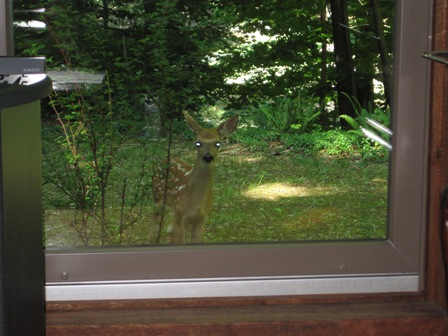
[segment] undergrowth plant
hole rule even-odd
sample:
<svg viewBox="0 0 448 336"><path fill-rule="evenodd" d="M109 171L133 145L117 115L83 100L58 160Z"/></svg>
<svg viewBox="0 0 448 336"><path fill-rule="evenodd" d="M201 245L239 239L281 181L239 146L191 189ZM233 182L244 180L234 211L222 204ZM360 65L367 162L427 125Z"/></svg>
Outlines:
<svg viewBox="0 0 448 336"><path fill-rule="evenodd" d="M126 144L127 134L119 131L119 119L113 110L110 88L106 85L96 89L82 90L78 85L73 92L55 92L51 97L51 105L56 116L57 127L45 127L43 132L44 176L44 183L52 186L57 193L46 193L46 202L52 206L78 210L81 220L72 222L72 226L84 245L89 245L92 240L99 241L101 245L106 244L120 243L123 239L126 229L139 220L143 203L147 193L145 185L147 167L150 161L146 146L142 146L142 153L135 159L141 167L139 176L129 176L124 172L120 179L122 186L111 189L111 176L123 163L119 158L120 152ZM120 209L120 214L112 217L109 210L111 207L110 200L115 197L115 207ZM105 90L103 96L100 90ZM117 183L116 176L113 183Z"/></svg>
<svg viewBox="0 0 448 336"><path fill-rule="evenodd" d="M390 109L385 110L385 111L379 108L374 108L372 112L362 107L358 100L350 96L346 95L349 100L353 106L357 116L354 118L346 114L341 114L339 117L340 120L344 120L353 130L361 134L360 127L366 127L368 124L367 119L372 119L389 128L390 120Z"/></svg>
<svg viewBox="0 0 448 336"><path fill-rule="evenodd" d="M294 132L304 133L310 131L321 113L318 108L318 99L314 99L314 97L309 97L306 99L300 94L294 98L281 96L266 102L260 103L258 107L252 109L253 111L255 125L269 131L273 132L278 140L281 136L281 135Z"/></svg>

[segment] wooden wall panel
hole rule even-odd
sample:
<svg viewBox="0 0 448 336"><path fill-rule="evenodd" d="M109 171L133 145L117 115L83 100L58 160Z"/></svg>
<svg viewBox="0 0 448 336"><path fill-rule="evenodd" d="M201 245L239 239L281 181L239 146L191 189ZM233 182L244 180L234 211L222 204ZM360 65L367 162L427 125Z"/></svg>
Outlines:
<svg viewBox="0 0 448 336"><path fill-rule="evenodd" d="M430 131L429 140L430 150L429 154L428 217L427 235L426 268L426 282L425 286L426 298L429 301L434 302L445 308L447 308L445 284L446 283L442 258L440 206L442 192L448 184L448 126L447 102L448 84L447 67L441 64L432 61L431 100ZM448 0L436 0L434 10L434 20L433 51L439 51L448 50Z"/></svg>

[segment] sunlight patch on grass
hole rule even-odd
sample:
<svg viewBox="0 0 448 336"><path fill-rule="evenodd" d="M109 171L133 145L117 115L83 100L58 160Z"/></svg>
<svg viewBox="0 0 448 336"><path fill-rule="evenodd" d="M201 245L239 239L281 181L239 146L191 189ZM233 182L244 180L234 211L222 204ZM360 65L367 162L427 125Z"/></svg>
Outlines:
<svg viewBox="0 0 448 336"><path fill-rule="evenodd" d="M250 188L243 193L243 195L249 198L256 199L263 199L272 201L276 201L282 198L301 197L315 196L322 195L327 195L330 193L328 191L321 188L311 188L300 186L296 186L284 183L266 183L258 186L254 188Z"/></svg>
<svg viewBox="0 0 448 336"><path fill-rule="evenodd" d="M262 162L264 158L262 157L240 157L239 160L239 162L243 162L256 163Z"/></svg>

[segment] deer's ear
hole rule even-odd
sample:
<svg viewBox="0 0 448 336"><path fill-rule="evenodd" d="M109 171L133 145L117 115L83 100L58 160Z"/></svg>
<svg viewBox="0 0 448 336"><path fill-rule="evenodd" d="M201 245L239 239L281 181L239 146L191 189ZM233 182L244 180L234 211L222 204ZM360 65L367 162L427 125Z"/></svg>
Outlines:
<svg viewBox="0 0 448 336"><path fill-rule="evenodd" d="M219 125L217 129L221 137L224 137L232 133L236 128L238 124L239 115L235 115Z"/></svg>
<svg viewBox="0 0 448 336"><path fill-rule="evenodd" d="M203 129L196 121L188 112L184 112L184 115L186 119L188 125L191 130L196 134L201 133L199 132Z"/></svg>

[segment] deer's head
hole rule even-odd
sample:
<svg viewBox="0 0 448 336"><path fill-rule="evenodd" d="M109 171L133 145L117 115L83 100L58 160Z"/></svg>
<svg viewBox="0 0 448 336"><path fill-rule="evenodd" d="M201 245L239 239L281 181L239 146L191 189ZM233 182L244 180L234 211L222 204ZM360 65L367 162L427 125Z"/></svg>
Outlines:
<svg viewBox="0 0 448 336"><path fill-rule="evenodd" d="M221 144L222 138L223 138L231 133L236 129L238 122L238 114L232 117L219 125L217 128L211 129L204 128L199 125L193 117L186 112L184 114L189 128L196 134L196 140L195 144L198 152L197 157L202 163L208 165L213 164L218 154Z"/></svg>

